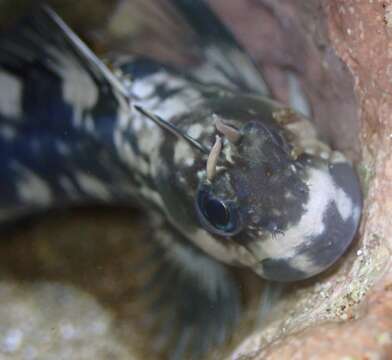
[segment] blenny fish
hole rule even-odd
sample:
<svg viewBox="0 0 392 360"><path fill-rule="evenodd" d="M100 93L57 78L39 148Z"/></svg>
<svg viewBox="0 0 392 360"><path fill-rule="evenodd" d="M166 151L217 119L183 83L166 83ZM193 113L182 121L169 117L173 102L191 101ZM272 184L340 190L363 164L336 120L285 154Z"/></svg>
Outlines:
<svg viewBox="0 0 392 360"><path fill-rule="evenodd" d="M291 282L306 279L325 271L345 253L357 230L361 211L361 194L359 181L351 164L341 152L331 149L319 136L312 122L305 116L269 98L267 87L255 65L230 32L204 2L179 0L171 2L196 35L203 61L184 67L170 65L150 58L127 54L109 66L98 58L50 8L43 7L0 36L0 220L4 223L52 209L81 205L137 205L145 212L154 231L154 242L158 247L157 256L165 259L152 280L167 285L159 296L175 310L171 326L181 329L175 348L170 354L171 359L202 355L229 336L239 316L241 300L238 285L228 270L231 266L249 268L265 280L276 282Z"/></svg>

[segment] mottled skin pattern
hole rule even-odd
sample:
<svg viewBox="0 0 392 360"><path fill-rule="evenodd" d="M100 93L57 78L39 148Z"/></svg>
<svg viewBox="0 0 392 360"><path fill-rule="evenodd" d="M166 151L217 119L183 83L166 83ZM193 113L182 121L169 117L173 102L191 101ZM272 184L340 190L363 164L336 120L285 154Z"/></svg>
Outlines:
<svg viewBox="0 0 392 360"><path fill-rule="evenodd" d="M360 213L360 201L359 185L350 166L340 153L334 152L316 139L310 140L306 137L314 131L308 121L264 98L248 95L241 95L225 90L213 95L199 88L200 94L185 99L187 110L175 116L166 118L185 131L197 132L195 138L207 147L212 143L216 132L213 118L220 117L240 129L243 137L237 145L226 141L218 167L218 174L212 182L206 182L205 166L206 157L196 152L182 140L175 140L161 137L155 144L149 156L149 162L156 181L155 185L165 206L165 210L169 219L179 230L205 251L224 262L249 266L268 280L289 281L304 279L321 272L339 257L351 241L342 241L340 233L345 239L352 238L356 229ZM210 192L223 201L234 201L239 207L242 220L242 230L234 236L218 236L201 227L194 209L198 190L202 183ZM305 139L296 139L298 127L306 135ZM160 107L153 110L160 115ZM283 128L279 121L288 123Z"/></svg>
<svg viewBox="0 0 392 360"><path fill-rule="evenodd" d="M154 307L168 305L169 314L163 328L177 328L179 336L170 358L180 359L187 350L197 357L226 338L238 318L240 306L240 295L235 282L223 263L251 268L265 279L284 282L304 279L322 272L342 255L352 240L359 222L361 201L358 179L348 161L319 140L311 123L302 116L254 93L262 93L264 85L252 65L237 47L224 48L207 43L205 50L218 62L205 62L184 72L146 59L130 59L118 64L115 78L53 13L42 11L0 38L0 163L0 218L4 222L51 208L100 202L110 204L137 204L147 212L155 229L158 250L153 253L159 270L146 288L159 285L161 293ZM169 122L210 150L218 132L215 124L218 118L237 131L241 138L235 144L223 135L223 147L218 158L215 175L211 180L206 173L207 154L160 127L136 109L136 104ZM230 228L217 228L204 210L211 198L221 211L224 203ZM178 2L183 12L188 2Z"/></svg>

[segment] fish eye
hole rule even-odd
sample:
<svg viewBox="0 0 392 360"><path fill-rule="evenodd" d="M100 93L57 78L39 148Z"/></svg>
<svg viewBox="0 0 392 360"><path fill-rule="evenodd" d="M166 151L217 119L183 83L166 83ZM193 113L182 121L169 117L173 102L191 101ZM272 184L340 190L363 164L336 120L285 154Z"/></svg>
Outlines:
<svg viewBox="0 0 392 360"><path fill-rule="evenodd" d="M226 202L214 196L208 191L208 187L201 187L197 193L196 208L199 219L202 225L209 231L215 234L223 236L231 236L236 234L242 229L240 214L237 207L234 202L230 201Z"/></svg>

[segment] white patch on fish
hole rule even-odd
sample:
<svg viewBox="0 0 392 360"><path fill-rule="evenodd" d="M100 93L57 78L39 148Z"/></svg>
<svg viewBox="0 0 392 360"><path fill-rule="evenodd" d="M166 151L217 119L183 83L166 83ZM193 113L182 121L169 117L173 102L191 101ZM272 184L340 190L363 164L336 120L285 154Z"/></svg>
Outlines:
<svg viewBox="0 0 392 360"><path fill-rule="evenodd" d="M146 98L152 96L154 92L154 85L149 82L143 79L141 80L137 80L132 83L131 90L134 97L139 98Z"/></svg>
<svg viewBox="0 0 392 360"><path fill-rule="evenodd" d="M320 271L324 268L319 265L307 255L301 254L297 254L296 256L289 260L289 264L291 267L301 271L308 274L315 274L320 272Z"/></svg>
<svg viewBox="0 0 392 360"><path fill-rule="evenodd" d="M186 236L195 244L204 251L216 259L227 264L242 264L246 266L254 266L258 260L245 247L230 241L225 244L215 239L213 235L201 228L199 228L195 231L191 233L185 229L181 229L175 221L169 219L174 226L185 236Z"/></svg>
<svg viewBox="0 0 392 360"><path fill-rule="evenodd" d="M80 186L85 193L95 198L103 200L110 200L111 196L110 192L105 184L97 178L85 173L79 172L75 174L75 177Z"/></svg>
<svg viewBox="0 0 392 360"><path fill-rule="evenodd" d="M175 116L188 112L195 103L195 101L199 100L200 98L199 92L196 91L190 88L186 88L178 94L165 100L160 102L158 106L152 109L155 114L159 116L168 121Z"/></svg>
<svg viewBox="0 0 392 360"><path fill-rule="evenodd" d="M188 167L192 166L194 162L194 154L192 149L188 143L181 139L176 142L174 150L174 161L176 165L182 164L186 165Z"/></svg>
<svg viewBox="0 0 392 360"><path fill-rule="evenodd" d="M12 167L18 174L17 190L20 198L27 203L35 204L40 205L49 205L52 201L52 192L49 186L45 180L41 178L29 169L23 165L16 162L12 162Z"/></svg>
<svg viewBox="0 0 392 360"><path fill-rule="evenodd" d="M0 74L0 84L1 88L0 99L0 113L8 117L16 119L22 115L22 93L23 87L21 81L17 78L8 73L1 71Z"/></svg>
<svg viewBox="0 0 392 360"><path fill-rule="evenodd" d="M161 145L163 141L163 139L162 130L157 127L156 128L151 130L152 131L146 130L137 138L138 140L138 144L140 151L144 154L148 156L153 152L157 150ZM151 121L147 119L146 119L146 121Z"/></svg>
<svg viewBox="0 0 392 360"><path fill-rule="evenodd" d="M335 203L343 220L346 220L353 210L351 201L343 191L337 187L329 173L315 168L310 168L308 184L309 188L309 199L304 208L304 212L298 223L289 227L283 235L268 236L263 242L263 248L265 253L260 255L264 257L279 258L288 258L294 256L297 248L303 244L304 239L308 238L310 239L316 237L326 231L324 221L324 216L331 202ZM276 237L284 236L284 242L285 246L282 246L282 241L276 241Z"/></svg>
<svg viewBox="0 0 392 360"><path fill-rule="evenodd" d="M155 73L141 79L135 79L132 88L132 94L139 95L134 103L147 109L167 121L170 121L173 116L189 111L190 105L196 100L200 98L200 92L190 87L187 81L173 76L166 71L162 70L162 71ZM148 91L144 91L145 96L141 96L141 89L148 87L149 90L158 88L160 86L164 86L169 91L178 90L177 94L172 95L165 99L162 99L158 93L154 91L151 93Z"/></svg>
<svg viewBox="0 0 392 360"><path fill-rule="evenodd" d="M203 132L203 126L200 124L195 124L190 126L188 131L187 134L193 138L197 140L198 140L201 135Z"/></svg>
<svg viewBox="0 0 392 360"><path fill-rule="evenodd" d="M63 53L59 53L58 49L48 49L55 57L58 62L55 67L62 80L62 93L65 101L76 109L80 110L91 109L98 101L99 92L96 84L90 76L75 59Z"/></svg>
<svg viewBox="0 0 392 360"><path fill-rule="evenodd" d="M87 115L84 121L87 131L93 134L94 134L95 130L95 127L94 120L91 115Z"/></svg>
<svg viewBox="0 0 392 360"><path fill-rule="evenodd" d="M344 221L347 221L350 216L352 215L353 211L353 203L349 196L345 193L343 189L339 188L336 195L335 200L336 205L340 215Z"/></svg>
<svg viewBox="0 0 392 360"><path fill-rule="evenodd" d="M72 182L67 176L61 175L60 177L59 175L58 181L60 185L66 193L70 198L77 199L79 196L80 195L75 186Z"/></svg>

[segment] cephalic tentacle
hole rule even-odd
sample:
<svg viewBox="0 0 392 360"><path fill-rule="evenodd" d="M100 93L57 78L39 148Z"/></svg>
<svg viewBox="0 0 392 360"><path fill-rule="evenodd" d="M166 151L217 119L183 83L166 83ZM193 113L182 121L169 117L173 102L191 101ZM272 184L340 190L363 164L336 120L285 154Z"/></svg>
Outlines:
<svg viewBox="0 0 392 360"><path fill-rule="evenodd" d="M221 137L217 135L216 138L215 142L208 157L207 162L207 168L206 170L207 174L207 178L210 182L213 179L216 174L216 169L217 163L220 153L222 149L222 142Z"/></svg>
<svg viewBox="0 0 392 360"><path fill-rule="evenodd" d="M231 126L224 123L224 122L220 117L216 116L215 117L215 125L217 130L228 139L231 143L235 144L236 143L240 140L241 136L241 134L238 130Z"/></svg>

